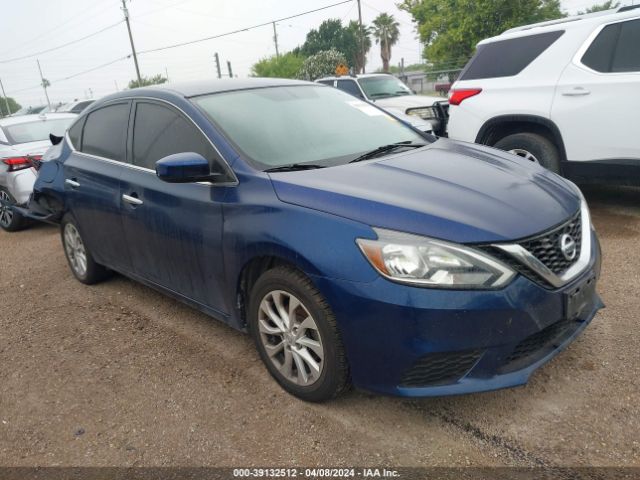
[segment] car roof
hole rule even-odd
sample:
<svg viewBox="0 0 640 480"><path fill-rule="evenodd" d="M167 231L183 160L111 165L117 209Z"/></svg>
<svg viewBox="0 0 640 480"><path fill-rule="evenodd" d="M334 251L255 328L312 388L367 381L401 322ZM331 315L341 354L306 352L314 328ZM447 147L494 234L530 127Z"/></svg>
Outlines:
<svg viewBox="0 0 640 480"><path fill-rule="evenodd" d="M393 76L392 74L386 73L371 73L369 74L348 75L336 76L329 76L317 79L316 82L324 80L328 80L349 79L355 79L366 78L386 76Z"/></svg>
<svg viewBox="0 0 640 480"><path fill-rule="evenodd" d="M52 113L40 114L34 114L24 115L13 117L7 117L0 120L0 126L6 126L39 121L45 121L49 119L54 119L75 118L78 116L76 114L68 113L60 113L50 112Z"/></svg>
<svg viewBox="0 0 640 480"><path fill-rule="evenodd" d="M636 17L640 17L640 4L633 7L623 7L592 13L561 18L544 22L516 27L509 29L497 36L485 39L477 44L480 45L510 38L514 38L553 31L580 28L586 28L591 29L598 25Z"/></svg>
<svg viewBox="0 0 640 480"><path fill-rule="evenodd" d="M313 82L309 82L297 80L273 78L251 77L253 78L213 79L185 82L175 82L132 89L117 93L109 96L110 99L122 97L133 97L154 92L163 92L161 91L173 92L187 98L222 92L281 86L302 85L311 85L318 86Z"/></svg>

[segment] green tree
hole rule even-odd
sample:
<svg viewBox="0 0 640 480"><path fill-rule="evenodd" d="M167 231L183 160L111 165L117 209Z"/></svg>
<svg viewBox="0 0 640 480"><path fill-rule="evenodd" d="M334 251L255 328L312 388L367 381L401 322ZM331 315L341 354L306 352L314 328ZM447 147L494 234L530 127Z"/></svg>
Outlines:
<svg viewBox="0 0 640 480"><path fill-rule="evenodd" d="M296 77L302 66L305 58L301 55L293 52L288 52L278 57L274 55L273 56L262 59L252 66L251 75L259 77L294 78Z"/></svg>
<svg viewBox="0 0 640 480"><path fill-rule="evenodd" d="M373 34L377 44L380 43L380 53L383 64L383 72L389 72L389 64L391 57L391 47L399 40L399 24L392 15L386 13L382 13L373 20Z"/></svg>
<svg viewBox="0 0 640 480"><path fill-rule="evenodd" d="M497 35L512 27L560 18L566 15L560 10L560 0L403 0L398 7L410 13L417 24L417 29L421 40L425 45L423 56L434 70L461 68L474 53L476 45L480 40Z"/></svg>
<svg viewBox="0 0 640 480"><path fill-rule="evenodd" d="M349 44L353 46L345 54L349 60L350 65L354 67L356 73L361 72L366 64L366 56L371 48L371 28L363 24L361 29L358 21L351 20L346 28L347 32L345 35L349 38Z"/></svg>
<svg viewBox="0 0 640 480"><path fill-rule="evenodd" d="M0 114L3 116L13 113L17 111L21 108L21 105L16 102L12 97L6 97L6 100L4 97L0 97ZM9 107L9 112L7 112L7 102Z"/></svg>
<svg viewBox="0 0 640 480"><path fill-rule="evenodd" d="M593 13L617 8L621 5L618 1L608 0L601 4L597 4L583 11L578 11L578 15Z"/></svg>
<svg viewBox="0 0 640 480"><path fill-rule="evenodd" d="M371 46L370 31L364 24L361 32L358 22L352 21L344 28L340 19L330 19L321 23L318 29L313 29L308 32L304 43L299 49L299 53L307 57L311 56L324 51L334 49L343 54L346 59L346 64L358 71L360 71L366 59L366 53L370 50ZM360 40L361 34L365 48L365 58L363 61Z"/></svg>
<svg viewBox="0 0 640 480"><path fill-rule="evenodd" d="M128 88L130 89L147 86L161 84L166 82L169 80L161 74L154 75L156 76L148 77L142 76L140 82L136 79L129 81Z"/></svg>
<svg viewBox="0 0 640 480"><path fill-rule="evenodd" d="M331 49L319 52L305 59L301 69L298 73L298 78L311 81L326 76L334 75L335 73L336 66L342 63L346 65L346 58L342 53L335 49Z"/></svg>

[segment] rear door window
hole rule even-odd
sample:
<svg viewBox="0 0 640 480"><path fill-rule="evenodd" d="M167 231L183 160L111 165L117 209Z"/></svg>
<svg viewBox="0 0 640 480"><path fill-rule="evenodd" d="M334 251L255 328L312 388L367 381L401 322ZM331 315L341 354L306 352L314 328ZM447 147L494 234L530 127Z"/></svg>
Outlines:
<svg viewBox="0 0 640 480"><path fill-rule="evenodd" d="M559 38L565 33L561 30L526 36L484 44L479 46L476 53L461 73L460 80L471 80L515 76L523 70Z"/></svg>
<svg viewBox="0 0 640 480"><path fill-rule="evenodd" d="M605 73L636 72L640 71L640 19L628 21L605 26L588 48L581 60L584 65L598 72Z"/></svg>
<svg viewBox="0 0 640 480"><path fill-rule="evenodd" d="M92 112L87 117L83 131L82 140L81 151L85 153L94 155L117 161L125 161L126 138L127 134L130 104L127 102L108 105Z"/></svg>
<svg viewBox="0 0 640 480"><path fill-rule="evenodd" d="M188 120L177 111L173 109L156 103L144 102L137 102L133 134L133 163L138 166L150 169L155 171L155 162L169 155L186 152L196 152L211 162L212 167L217 165L217 171L221 171L220 164L216 161L217 155L211 144L195 126L192 122Z"/></svg>
<svg viewBox="0 0 640 480"><path fill-rule="evenodd" d="M612 65L612 72L635 72L640 71L640 19L622 23Z"/></svg>

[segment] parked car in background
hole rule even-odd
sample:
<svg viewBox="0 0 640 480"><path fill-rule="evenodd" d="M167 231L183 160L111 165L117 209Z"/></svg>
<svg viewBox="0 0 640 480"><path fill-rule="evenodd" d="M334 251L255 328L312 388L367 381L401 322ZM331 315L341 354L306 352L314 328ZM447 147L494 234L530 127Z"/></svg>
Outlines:
<svg viewBox="0 0 640 480"><path fill-rule="evenodd" d="M39 106L33 106L23 107L18 110L9 116L16 116L29 115L41 113L47 106L45 105L41 105Z"/></svg>
<svg viewBox="0 0 640 480"><path fill-rule="evenodd" d="M450 116L448 128L450 138L494 146L520 156L579 182L607 182L640 185L640 136L638 132L638 114L640 107L640 4L606 11L515 28L479 43L476 54L468 63L450 93Z"/></svg>
<svg viewBox="0 0 640 480"><path fill-rule="evenodd" d="M59 107L56 111L59 112L65 112L78 114L82 112L86 108L96 100L75 100L75 101L64 104Z"/></svg>
<svg viewBox="0 0 640 480"><path fill-rule="evenodd" d="M36 171L43 154L51 145L50 134L62 136L70 124L77 116L73 114L52 114L25 115L0 119L0 228L7 231L16 231L26 226L27 221L20 213L11 209L13 205L25 205L32 191L36 176Z"/></svg>
<svg viewBox="0 0 640 480"><path fill-rule="evenodd" d="M530 374L578 336L602 305L595 288L600 269L599 246L584 198L573 183L523 159L493 149L436 138L416 131L366 102L356 102L343 92L308 82L255 78L221 80L133 89L105 97L89 107L69 129L53 160L43 163L31 202L61 221L61 239L72 274L82 283L96 283L115 270L191 305L252 336L266 368L283 388L304 400L319 401L334 397L351 385L387 394L414 396L458 394L525 384Z"/></svg>
<svg viewBox="0 0 640 480"><path fill-rule="evenodd" d="M400 80L393 75L376 73L353 76L344 76L326 77L316 80L319 83L335 87L363 100L374 102L380 107L393 113L397 112L422 119L430 124L435 134L441 136L445 135L448 113L448 103L440 98L416 94Z"/></svg>

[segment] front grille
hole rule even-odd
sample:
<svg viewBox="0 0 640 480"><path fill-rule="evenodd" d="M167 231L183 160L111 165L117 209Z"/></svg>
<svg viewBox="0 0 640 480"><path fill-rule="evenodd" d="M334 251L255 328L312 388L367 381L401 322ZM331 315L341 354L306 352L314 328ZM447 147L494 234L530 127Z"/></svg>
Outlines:
<svg viewBox="0 0 640 480"><path fill-rule="evenodd" d="M543 330L531 335L518 343L507 359L502 371L516 370L523 367L525 363L531 363L536 360L540 354L544 354L546 349L551 346L557 346L556 343L561 343L567 335L575 329L580 324L574 320L564 319L545 327Z"/></svg>
<svg viewBox="0 0 640 480"><path fill-rule="evenodd" d="M566 271L579 257L582 243L581 232L581 218L580 211L560 226L544 234L520 242L520 245L531 253L556 275L560 275ZM571 260L567 260L562 253L560 246L560 237L564 234L569 234L576 241L576 256Z"/></svg>
<svg viewBox="0 0 640 480"><path fill-rule="evenodd" d="M581 213L579 211L562 224L544 233L517 242L534 256L556 275L560 276L570 268L579 258L582 246L582 234ZM506 252L491 245L482 245L477 247L487 252L519 273L538 283L545 288L550 289L555 288L536 272ZM567 260L562 253L560 246L560 238L565 233L570 234L576 243L576 253L573 260Z"/></svg>
<svg viewBox="0 0 640 480"><path fill-rule="evenodd" d="M482 354L482 350L471 350L470 351L439 353L431 353L420 358L403 376L400 385L402 387L419 387L439 385L452 383L456 381L466 374L475 364Z"/></svg>

